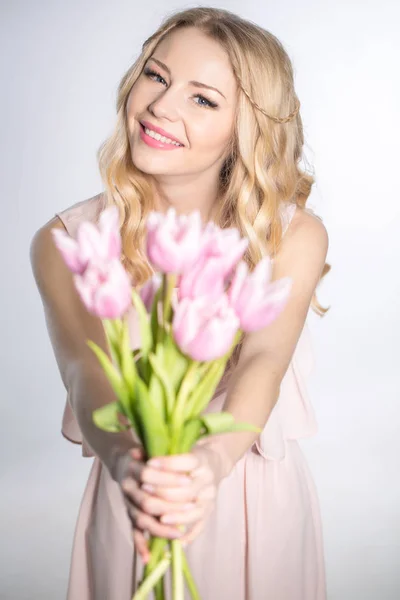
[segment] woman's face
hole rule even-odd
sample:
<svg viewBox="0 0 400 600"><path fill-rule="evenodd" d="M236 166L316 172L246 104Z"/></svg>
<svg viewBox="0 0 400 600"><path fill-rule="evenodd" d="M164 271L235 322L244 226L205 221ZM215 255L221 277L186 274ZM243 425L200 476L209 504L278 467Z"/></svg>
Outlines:
<svg viewBox="0 0 400 600"><path fill-rule="evenodd" d="M227 54L219 44L193 27L172 32L156 48L130 92L127 104L128 131L133 164L141 171L154 176L180 176L191 175L214 170L216 177L227 155L227 148L233 132L236 110L237 86ZM158 140L144 132L143 121L150 130L163 129L165 136L180 141L179 147L164 139Z"/></svg>

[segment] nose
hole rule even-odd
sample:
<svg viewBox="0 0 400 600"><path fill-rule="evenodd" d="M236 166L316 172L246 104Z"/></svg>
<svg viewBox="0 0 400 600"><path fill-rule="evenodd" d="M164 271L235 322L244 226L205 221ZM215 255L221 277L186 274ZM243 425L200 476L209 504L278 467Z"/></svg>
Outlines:
<svg viewBox="0 0 400 600"><path fill-rule="evenodd" d="M154 101L150 104L148 108L151 113L158 118L165 118L169 120L174 121L179 118L179 103L178 99L171 89L171 87L158 95Z"/></svg>

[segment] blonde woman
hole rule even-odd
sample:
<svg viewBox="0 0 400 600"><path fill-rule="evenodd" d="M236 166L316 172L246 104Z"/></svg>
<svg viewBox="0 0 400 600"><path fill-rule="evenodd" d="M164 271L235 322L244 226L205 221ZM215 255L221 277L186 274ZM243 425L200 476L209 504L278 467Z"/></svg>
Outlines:
<svg viewBox="0 0 400 600"><path fill-rule="evenodd" d="M68 397L61 430L67 439L82 444L83 456L95 456L75 529L67 600L131 600L148 556L147 533L172 538L181 536L203 600L324 600L326 596L321 524L316 490L297 440L315 433L316 427L305 384L314 363L306 321L310 307L321 316L327 311L319 305L315 295L316 286L327 271L328 234L321 220L305 207L314 179L301 169L303 132L290 59L279 41L268 31L227 11L209 8L193 8L170 16L144 44L141 54L124 76L118 88L116 128L99 150L99 165L105 189L96 196L70 205L37 231L31 245L31 262L44 307L48 330ZM197 446L189 454L165 458L157 464L146 463L129 432L106 433L96 428L91 419L92 410L113 400L111 389L85 341L89 337L107 350L101 322L87 313L76 293L71 277L54 245L50 230L59 226L74 236L82 220L97 222L101 211L111 204L119 207L123 250L122 260L139 287L153 274L143 251L144 222L151 209L165 211L172 205L180 214L199 209L204 220L212 219L222 227L236 227L251 241L244 257L251 270L266 253L273 259L273 279L289 276L294 280L290 300L277 320L265 330L247 334L233 357L207 410L229 410L238 421L252 422L262 428L262 435L245 432L222 435ZM132 349L139 344L136 315L129 314ZM186 525L183 536L177 526Z"/></svg>

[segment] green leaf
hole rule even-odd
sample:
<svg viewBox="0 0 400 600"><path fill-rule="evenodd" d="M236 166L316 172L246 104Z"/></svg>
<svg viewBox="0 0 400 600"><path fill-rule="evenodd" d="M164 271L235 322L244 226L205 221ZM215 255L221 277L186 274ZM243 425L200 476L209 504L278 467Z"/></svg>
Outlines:
<svg viewBox="0 0 400 600"><path fill-rule="evenodd" d="M120 352L121 356L121 369L123 377L126 383L131 394L133 393L135 380L138 375L136 369L136 365L130 345L128 322L124 322L121 334Z"/></svg>
<svg viewBox="0 0 400 600"><path fill-rule="evenodd" d="M87 340L88 345L96 355L118 399L122 402L125 407L129 402L129 392L119 372L113 364L106 353L96 344L92 340Z"/></svg>
<svg viewBox="0 0 400 600"><path fill-rule="evenodd" d="M143 357L147 357L148 354L152 347L153 342L152 337L149 315L148 314L145 306L138 292L133 288L132 291L132 300L137 312L139 319L140 330L141 346L141 350Z"/></svg>
<svg viewBox="0 0 400 600"><path fill-rule="evenodd" d="M166 403L164 386L155 372L152 372L150 379L149 388L149 395L156 408L161 415L164 421L168 420L167 419Z"/></svg>
<svg viewBox="0 0 400 600"><path fill-rule="evenodd" d="M185 423L179 444L179 453L183 453L190 452L193 446L201 436L202 431L204 427L202 419L193 419Z"/></svg>
<svg viewBox="0 0 400 600"><path fill-rule="evenodd" d="M251 424L242 422L243 423L237 423L233 424L229 430L226 430L231 432L240 431L250 431L258 433L262 433L262 429Z"/></svg>
<svg viewBox="0 0 400 600"><path fill-rule="evenodd" d="M110 352L112 358L114 363L118 366L120 366L120 361L119 336L119 325L116 324L116 320L102 319L102 321Z"/></svg>
<svg viewBox="0 0 400 600"><path fill-rule="evenodd" d="M164 390L166 401L166 414L168 418L171 415L174 407L175 401L175 391L171 383L170 378L167 372L164 368L160 359L154 354L149 354L149 360L154 372L162 384Z"/></svg>
<svg viewBox="0 0 400 600"><path fill-rule="evenodd" d="M153 351L155 346L158 337L158 330L159 326L158 317L158 307L162 292L162 286L161 284L155 295L153 302L150 319L150 325L153 343Z"/></svg>
<svg viewBox="0 0 400 600"><path fill-rule="evenodd" d="M132 356L133 356L135 360L136 358L140 353L141 351L141 348L137 348L133 350L132 351Z"/></svg>
<svg viewBox="0 0 400 600"><path fill-rule="evenodd" d="M201 414L211 400L225 369L226 359L224 358L212 362L207 370L204 374L202 379L194 388L188 399L188 401L185 407L185 418L193 418Z"/></svg>
<svg viewBox="0 0 400 600"><path fill-rule="evenodd" d="M140 421L140 427L143 437L142 442L149 457L167 455L169 444L169 436L166 424L150 397L149 392L143 380L137 378L135 383L136 399L135 407L137 416Z"/></svg>
<svg viewBox="0 0 400 600"><path fill-rule="evenodd" d="M131 426L124 426L119 422L118 415L121 411L119 402L115 401L93 411L92 415L93 421L97 427L105 431L112 432L117 432L129 429Z"/></svg>
<svg viewBox="0 0 400 600"><path fill-rule="evenodd" d="M173 338L172 330L165 335L164 342L164 363L165 369L168 373L173 386L175 390L179 389L189 364L190 360L181 351ZM200 371L198 371L198 380L194 382L195 386L200 378Z"/></svg>
<svg viewBox="0 0 400 600"><path fill-rule="evenodd" d="M208 413L201 416L201 420L206 428L209 435L210 434L216 434L237 431L253 431L259 433L263 430L250 424L242 423L236 423L232 414L228 412L217 412L215 413Z"/></svg>
<svg viewBox="0 0 400 600"><path fill-rule="evenodd" d="M136 367L138 374L143 380L146 384L147 385L149 385L151 376L151 366L149 362L148 356L140 356L140 357L136 362Z"/></svg>
<svg viewBox="0 0 400 600"><path fill-rule="evenodd" d="M96 344L90 340L86 342L96 355L109 381L114 392L121 403L121 408L136 430L137 429L137 425L133 409L134 396L133 391L130 393L126 383L119 372L114 366L104 351Z"/></svg>
<svg viewBox="0 0 400 600"><path fill-rule="evenodd" d="M218 412L214 413L207 413L202 415L201 419L209 434L213 434L220 433L228 429L234 425L235 421L233 415L227 412Z"/></svg>

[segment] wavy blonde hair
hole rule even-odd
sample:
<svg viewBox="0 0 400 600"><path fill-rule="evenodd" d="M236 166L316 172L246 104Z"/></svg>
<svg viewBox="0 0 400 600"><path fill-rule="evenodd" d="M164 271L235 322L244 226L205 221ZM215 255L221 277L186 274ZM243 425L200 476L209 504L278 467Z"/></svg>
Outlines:
<svg viewBox="0 0 400 600"><path fill-rule="evenodd" d="M105 187L104 207L116 204L120 210L122 245L122 261L136 285L141 286L153 273L144 252L145 226L146 217L154 207L153 191L148 176L136 168L132 163L127 128L126 104L131 88L141 74L146 62L166 35L179 28L194 27L220 44L229 57L239 90L237 117L227 159L221 170L219 192L213 220L222 227L235 227L250 240L244 258L251 271L264 255L275 256L282 239L282 223L279 212L283 202L291 202L304 209L315 178L300 167L304 142L302 121L298 110L299 102L294 89L293 68L288 55L279 40L268 31L226 10L204 7L197 7L175 13L166 18L157 31L144 42L140 56L124 75L119 85L116 105L117 117L113 133L100 147L97 154L101 176ZM330 309L320 306L315 293L310 306L320 317ZM322 271L320 281L331 268L327 262Z"/></svg>

